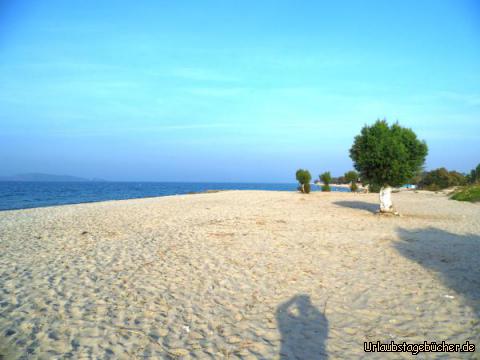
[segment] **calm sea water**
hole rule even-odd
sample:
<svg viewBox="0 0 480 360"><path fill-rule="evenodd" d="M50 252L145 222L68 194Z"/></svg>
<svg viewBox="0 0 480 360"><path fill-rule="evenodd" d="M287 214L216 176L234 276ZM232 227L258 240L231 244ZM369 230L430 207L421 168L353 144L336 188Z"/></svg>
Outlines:
<svg viewBox="0 0 480 360"><path fill-rule="evenodd" d="M240 183L181 183L159 182L0 182L0 210L6 210L30 208L111 200L115 200L184 194L195 192L203 192L209 190L263 190L286 191L296 191L297 184ZM342 188L331 188L335 191L349 191ZM312 186L312 191L319 191L319 186Z"/></svg>

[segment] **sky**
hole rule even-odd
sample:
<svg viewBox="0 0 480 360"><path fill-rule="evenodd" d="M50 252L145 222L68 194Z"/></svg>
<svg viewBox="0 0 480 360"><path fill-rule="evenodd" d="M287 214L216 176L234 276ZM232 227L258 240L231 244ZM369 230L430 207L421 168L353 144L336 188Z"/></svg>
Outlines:
<svg viewBox="0 0 480 360"><path fill-rule="evenodd" d="M337 176L353 168L348 151L362 127L380 118L412 128L430 147L425 169L441 167L467 172L480 162L480 2L474 0L320 1L245 0L199 1L0 1L0 175L37 172L130 181L294 182L297 168L308 168L314 177L327 169Z"/></svg>

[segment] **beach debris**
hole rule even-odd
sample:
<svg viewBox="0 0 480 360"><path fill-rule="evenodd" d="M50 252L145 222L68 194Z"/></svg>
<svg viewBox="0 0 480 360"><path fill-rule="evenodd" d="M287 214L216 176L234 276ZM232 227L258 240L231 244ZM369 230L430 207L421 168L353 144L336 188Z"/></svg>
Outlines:
<svg viewBox="0 0 480 360"><path fill-rule="evenodd" d="M449 295L447 294L443 296L446 298L449 299L455 299L455 296Z"/></svg>

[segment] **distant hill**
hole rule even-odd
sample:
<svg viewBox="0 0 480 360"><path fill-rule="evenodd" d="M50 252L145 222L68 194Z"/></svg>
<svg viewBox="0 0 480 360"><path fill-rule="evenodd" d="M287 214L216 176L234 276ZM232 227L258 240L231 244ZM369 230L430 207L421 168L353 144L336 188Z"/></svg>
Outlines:
<svg viewBox="0 0 480 360"><path fill-rule="evenodd" d="M24 174L20 174L12 176L0 177L0 181L17 181L40 182L81 182L100 181L104 181L106 180L96 178L94 179L88 179L79 177L64 175L58 175L39 173L28 173Z"/></svg>

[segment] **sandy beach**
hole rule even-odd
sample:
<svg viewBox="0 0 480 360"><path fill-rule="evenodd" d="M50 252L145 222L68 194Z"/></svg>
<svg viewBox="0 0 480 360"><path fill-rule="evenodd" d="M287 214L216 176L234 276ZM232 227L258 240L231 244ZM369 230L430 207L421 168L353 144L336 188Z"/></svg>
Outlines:
<svg viewBox="0 0 480 360"><path fill-rule="evenodd" d="M130 359L134 358L195 359L264 359L385 358L387 354L363 352L365 341L422 343L428 341L462 343L468 340L478 346L475 354L422 354L423 358L479 358L480 342L480 205L449 200L444 194L405 192L392 195L401 217L375 215L378 194L269 192L265 191L228 191L215 193L95 203L0 212L0 358L10 359L93 358ZM409 353L396 353L388 358L412 358Z"/></svg>

